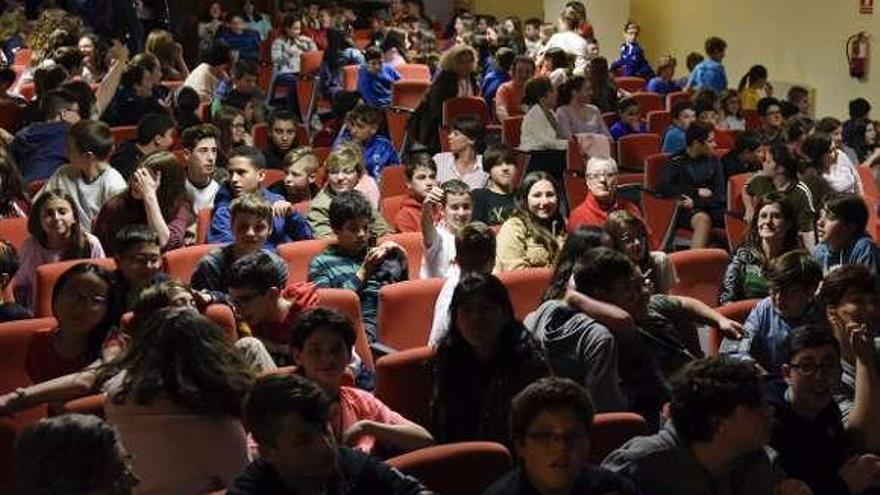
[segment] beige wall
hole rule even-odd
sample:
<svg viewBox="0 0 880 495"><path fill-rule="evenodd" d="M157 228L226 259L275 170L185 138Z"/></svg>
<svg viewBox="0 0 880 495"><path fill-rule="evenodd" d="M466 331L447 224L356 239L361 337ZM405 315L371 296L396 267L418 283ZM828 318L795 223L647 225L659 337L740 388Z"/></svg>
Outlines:
<svg viewBox="0 0 880 495"><path fill-rule="evenodd" d="M543 14L543 6L540 0L473 0L473 12L491 14L499 18L510 15L514 15L518 16L523 20L532 17L536 17L541 18Z"/></svg>
<svg viewBox="0 0 880 495"><path fill-rule="evenodd" d="M880 46L874 44L873 68L869 68L869 81L861 82L849 77L844 47L847 37L859 31L880 33L880 5L873 16L859 14L856 0L630 0L630 14L643 28L642 41L652 62L659 54L672 53L679 59L680 72L684 70L683 59L691 51L702 51L703 42L708 35L717 34L729 43L726 65L730 85L734 87L751 64L760 63L768 68L771 80L779 88L801 82L815 88L816 114L820 116L830 115L846 117L848 100L860 96L876 99L880 90Z"/></svg>

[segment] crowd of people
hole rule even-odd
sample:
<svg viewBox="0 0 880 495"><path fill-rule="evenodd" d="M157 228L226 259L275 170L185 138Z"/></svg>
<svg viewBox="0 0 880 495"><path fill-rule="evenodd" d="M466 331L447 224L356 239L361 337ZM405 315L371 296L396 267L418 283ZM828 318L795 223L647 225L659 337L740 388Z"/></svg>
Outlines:
<svg viewBox="0 0 880 495"><path fill-rule="evenodd" d="M517 463L484 494L868 494L880 491L880 284L875 216L880 143L868 100L853 97L848 120L812 116L809 90L794 85L783 100L775 96L767 67L755 64L732 89L723 64L729 45L715 35L685 60L689 74L677 78L674 55L648 61L637 22L625 23L618 55L603 56L582 1L567 2L555 22L455 12L445 29L426 16L422 0L395 0L375 8L341 2L281 0L264 14L254 0L207 3L201 20L177 18L175 5L145 0L132 7L113 2L9 3L0 19L0 113L11 115L0 134L0 220L27 218L27 238L0 242L0 283L13 296L0 305L0 322L22 321L39 313L38 266L78 259L50 289L54 326L34 333L25 358L28 383L0 393L0 416L48 405L51 412L72 399L103 393L103 417L58 413L18 432L13 479L23 493L291 494L296 493L428 494L431 488L382 461L436 444L482 440L506 445ZM658 137L667 156L653 194L676 203L669 229L688 231L685 248L723 247L731 253L714 302L681 294L669 244L659 246L639 202L622 188L614 142L649 130L638 98L615 82L640 77L651 94L689 94L669 109L671 124ZM410 329L429 348L427 418L408 418L376 397L373 357L389 353L379 316L382 287L412 279L443 279L428 327ZM586 462L594 416L624 410L642 417L649 435L631 438L594 467ZM499 274L532 268L552 274L537 307L518 308ZM201 243L214 245L194 265L186 284L162 272L164 254ZM395 91L412 65L423 71L427 88L414 109L393 108ZM278 248L310 239L326 242L297 280ZM321 303L319 289L351 290L361 303L358 319ZM444 116L444 102L462 96L482 98L487 114ZM738 207L747 231L740 242L717 236ZM392 141L386 116L397 111L407 117L405 142ZM521 118L518 147L502 143L498 124ZM743 323L731 320L719 306L745 301L753 305ZM413 250L387 235L409 232L421 241L420 261L412 265ZM720 349L708 348L699 336L706 325L721 333ZM573 205L566 182L584 180L587 197ZM730 150L715 145L721 130L735 136ZM394 174L405 177L405 190L387 194ZM584 158L583 171L567 164L572 149ZM113 142L122 126L133 129L131 139Z"/></svg>

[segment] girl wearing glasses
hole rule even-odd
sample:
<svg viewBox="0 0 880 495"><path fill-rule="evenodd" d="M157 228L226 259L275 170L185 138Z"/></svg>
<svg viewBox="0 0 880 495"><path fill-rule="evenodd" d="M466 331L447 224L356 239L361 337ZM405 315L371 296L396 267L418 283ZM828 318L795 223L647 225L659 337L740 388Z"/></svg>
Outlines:
<svg viewBox="0 0 880 495"><path fill-rule="evenodd" d="M654 294L668 294L669 290L678 280L674 266L664 251L651 251L648 246L647 229L644 223L640 218L625 210L618 210L609 214L605 227L613 242L615 249L627 255L629 259L639 267L650 284Z"/></svg>

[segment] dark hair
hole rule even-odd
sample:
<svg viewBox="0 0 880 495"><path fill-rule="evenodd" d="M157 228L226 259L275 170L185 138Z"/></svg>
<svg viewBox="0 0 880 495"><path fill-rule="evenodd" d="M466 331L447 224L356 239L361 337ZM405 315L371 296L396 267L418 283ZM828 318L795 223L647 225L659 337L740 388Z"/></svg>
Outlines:
<svg viewBox="0 0 880 495"><path fill-rule="evenodd" d="M104 121L90 120L82 120L70 127L69 133L69 137L75 146L83 153L91 153L99 160L106 160L113 148L113 142L109 127Z"/></svg>
<svg viewBox="0 0 880 495"><path fill-rule="evenodd" d="M744 243L752 246L763 257L762 243L758 233L758 222L757 220L761 210L766 206L774 204L779 206L783 218L788 225L788 229L785 233L782 243L782 252L784 253L802 248L801 247L797 218L797 214L795 209L788 197L774 191L764 196L758 198L754 209L755 217L749 226L749 231ZM771 260L762 260L761 262L765 264Z"/></svg>
<svg viewBox="0 0 880 495"><path fill-rule="evenodd" d="M238 289L243 288L255 289L258 293L263 294L272 287L282 290L287 286L288 276L286 265L278 263L277 258L267 252L260 250L237 259L229 269L227 276L227 287Z"/></svg>
<svg viewBox="0 0 880 495"><path fill-rule="evenodd" d="M756 81L768 78L768 70L762 65L753 65L740 80L738 87L738 91L742 92L743 91Z"/></svg>
<svg viewBox="0 0 880 495"><path fill-rule="evenodd" d="M780 101L773 97L763 97L758 101L757 106L757 110L760 116L766 116L772 106L781 107Z"/></svg>
<svg viewBox="0 0 880 495"><path fill-rule="evenodd" d="M819 298L823 301L825 305L834 307L839 305L847 292L853 290L859 293L875 294L875 275L871 272L869 268L861 264L845 264L832 270L824 279L819 294Z"/></svg>
<svg viewBox="0 0 880 495"><path fill-rule="evenodd" d="M503 164L516 164L516 150L508 145L502 144L493 144L488 146L483 155L482 163L482 167L485 172L488 173L496 166Z"/></svg>
<svg viewBox="0 0 880 495"><path fill-rule="evenodd" d="M722 39L718 37L709 37L705 42L704 48L707 55L711 56L718 53L723 52L727 47L727 43Z"/></svg>
<svg viewBox="0 0 880 495"><path fill-rule="evenodd" d="M371 45L365 49L364 53L364 57L365 61L382 60L384 55L381 49L375 45Z"/></svg>
<svg viewBox="0 0 880 495"><path fill-rule="evenodd" d="M786 253L778 257L771 262L766 274L769 285L780 288L795 286L808 288L818 286L823 277L822 268L811 256L806 250L794 250Z"/></svg>
<svg viewBox="0 0 880 495"><path fill-rule="evenodd" d="M517 56L513 50L507 47L500 47L495 54L495 63L498 69L505 72L510 71Z"/></svg>
<svg viewBox="0 0 880 495"><path fill-rule="evenodd" d="M63 291L75 278L84 275L94 275L108 285L105 317L94 328L90 329L86 344L86 361L90 363L100 357L103 344L106 338L121 316L121 295L114 290L115 281L113 273L109 270L99 265L88 262L82 262L74 265L67 269L58 279L52 289L52 302L53 314Z"/></svg>
<svg viewBox="0 0 880 495"><path fill-rule="evenodd" d="M817 122L814 130L818 133L824 133L830 135L835 131L842 126L841 121L833 117L824 117Z"/></svg>
<svg viewBox="0 0 880 495"><path fill-rule="evenodd" d="M674 119L678 119L683 112L687 110L696 110L693 102L685 100L676 102L672 107L671 116Z"/></svg>
<svg viewBox="0 0 880 495"><path fill-rule="evenodd" d="M793 103L796 99L805 98L809 96L809 91L805 87L796 85L791 87L788 91L787 96L787 100Z"/></svg>
<svg viewBox="0 0 880 495"><path fill-rule="evenodd" d="M697 52L690 52L686 58L686 66L688 71L692 71L699 63L703 61L705 57L701 54Z"/></svg>
<svg viewBox="0 0 880 495"><path fill-rule="evenodd" d="M718 99L712 99L704 98L702 99L697 99L695 102L695 113L699 116L706 112L716 112L716 105L715 101Z"/></svg>
<svg viewBox="0 0 880 495"><path fill-rule="evenodd" d="M240 58L234 65L232 71L232 77L236 79L240 79L247 76L251 76L258 77L259 73L259 68L254 62Z"/></svg>
<svg viewBox="0 0 880 495"><path fill-rule="evenodd" d="M408 154L405 160L405 173L408 180L412 180L415 172L418 168L426 168L436 173L437 167L430 154L423 152L416 152ZM485 156L484 158L484 164L485 162Z"/></svg>
<svg viewBox="0 0 880 495"><path fill-rule="evenodd" d="M587 251L593 248L602 247L608 234L603 227L592 225L581 225L568 234L555 260L553 277L543 295L543 301L560 299L564 296L570 279L581 256Z"/></svg>
<svg viewBox="0 0 880 495"><path fill-rule="evenodd" d="M820 174L825 172L826 165L824 161L825 156L831 152L833 143L829 135L821 132L815 132L807 136L801 146L801 151L807 158L809 162L808 165L816 170Z"/></svg>
<svg viewBox="0 0 880 495"><path fill-rule="evenodd" d="M188 285L176 279L172 279L150 285L139 292L132 310L132 317L127 326L129 333L134 333L138 332L142 324L157 311L169 306L172 302L174 297L180 292L189 292L192 296L193 292Z"/></svg>
<svg viewBox="0 0 880 495"><path fill-rule="evenodd" d="M484 139L485 133L485 124L475 116L471 115L462 115L452 120L450 127L452 131L457 131L464 135L474 142L474 147L477 154L481 154L485 147L485 143Z"/></svg>
<svg viewBox="0 0 880 495"><path fill-rule="evenodd" d="M327 330L335 334L343 340L347 349L351 349L356 340L356 334L354 326L350 319L338 310L330 308L318 307L303 311L298 315L291 328L290 339L291 348L302 350L309 337L318 330Z"/></svg>
<svg viewBox="0 0 880 495"><path fill-rule="evenodd" d="M550 47L544 54L544 58L550 61L553 69L565 68L569 68L571 64L571 56L564 49L557 47Z"/></svg>
<svg viewBox="0 0 880 495"><path fill-rule="evenodd" d="M449 306L450 322L449 332L441 339L438 347L447 348L453 346L460 349L471 347L464 340L458 327L456 315L458 311L467 301L480 297L500 306L503 314L503 329L497 343L498 348L512 349L518 339L524 330L522 324L516 320L515 312L507 289L503 283L494 275L477 272L469 272L461 275L461 279L455 289Z"/></svg>
<svg viewBox="0 0 880 495"><path fill-rule="evenodd" d="M817 325L806 325L793 329L787 340L788 350L788 362L791 363L798 352L807 349L812 349L824 347L832 347L837 355L839 356L841 352L839 343L832 333L828 328Z"/></svg>
<svg viewBox="0 0 880 495"><path fill-rule="evenodd" d="M355 106L348 114L346 118L347 122L360 122L366 125L381 127L384 119L384 115L380 108L362 103Z"/></svg>
<svg viewBox="0 0 880 495"><path fill-rule="evenodd" d="M206 123L186 128L182 133L181 140L183 148L191 151L194 150L198 142L204 139L212 138L218 141L220 133L216 126Z"/></svg>
<svg viewBox="0 0 880 495"><path fill-rule="evenodd" d="M59 65L52 65L47 67L40 67L35 70L33 76L34 91L38 98L50 91L57 89L69 78L69 72Z"/></svg>
<svg viewBox="0 0 880 495"><path fill-rule="evenodd" d="M456 257L457 262L462 272L477 271L483 270L487 264L494 260L496 249L496 242L495 235L491 228L481 222L471 222L460 229L455 237Z"/></svg>
<svg viewBox="0 0 880 495"><path fill-rule="evenodd" d="M114 244L114 252L117 254L124 254L130 249L141 244L150 244L159 247L159 238L157 233L152 229L142 224L129 224L124 226L116 232L113 238Z"/></svg>
<svg viewBox="0 0 880 495"><path fill-rule="evenodd" d="M774 143L769 146L769 153L776 165L783 167L786 177L791 180L796 182L798 179L798 173L799 165L796 157L789 147L785 144L781 143Z"/></svg>
<svg viewBox="0 0 880 495"><path fill-rule="evenodd" d="M119 437L115 428L108 422L95 415L65 414L43 419L25 428L17 435L13 457L20 482L22 495L73 494L109 491L120 478L125 475L125 462L119 451Z"/></svg>
<svg viewBox="0 0 880 495"><path fill-rule="evenodd" d="M250 165L260 171L266 167L265 157L260 150L252 146L244 145L240 145L233 148L228 158L228 162L230 162L236 158L245 158L252 164Z"/></svg>
<svg viewBox="0 0 880 495"><path fill-rule="evenodd" d="M218 39L213 41L209 48L202 58L207 63L211 66L218 66L232 63L233 58L232 55L232 50L228 44L224 41Z"/></svg>
<svg viewBox="0 0 880 495"><path fill-rule="evenodd" d="M227 105L223 105L212 115L211 120L213 124L217 127L220 133L219 143L219 147L223 152L227 156L235 146L241 144L234 141L233 134L234 121L239 117L247 128L247 123L243 111L238 108Z"/></svg>
<svg viewBox="0 0 880 495"><path fill-rule="evenodd" d="M853 119L859 119L866 118L869 114L872 108L870 102L864 98L860 97L854 99L850 101L848 106L850 118Z"/></svg>
<svg viewBox="0 0 880 495"><path fill-rule="evenodd" d="M83 228L79 224L76 212L76 202L70 194L64 191L55 189L43 191L33 204L28 217L28 232L43 248L48 249L48 237L42 225L42 216L45 205L52 200L61 200L68 203L75 222L71 229L70 241L61 254L59 261L74 259L91 258L91 246Z"/></svg>
<svg viewBox="0 0 880 495"><path fill-rule="evenodd" d="M525 105L531 106L538 104L539 100L551 92L553 88L552 84L549 78L545 77L538 77L530 79L525 85L524 90L524 95L522 101Z"/></svg>
<svg viewBox="0 0 880 495"><path fill-rule="evenodd" d="M823 206L826 211L842 221L845 224L856 227L856 235L864 233L869 217L868 207L864 199L859 195L848 193L838 193L827 199Z"/></svg>
<svg viewBox="0 0 880 495"><path fill-rule="evenodd" d="M56 89L39 96L38 102L39 112L43 120L50 120L59 117L63 111L72 104L79 103L77 97L70 91L63 89Z"/></svg>
<svg viewBox="0 0 880 495"><path fill-rule="evenodd" d="M148 144L157 136L162 136L170 129L176 128L173 120L168 114L162 113L150 113L141 118L137 125L137 143L143 146Z"/></svg>
<svg viewBox="0 0 880 495"><path fill-rule="evenodd" d="M714 126L705 122L695 121L688 128L685 133L687 146L689 146L696 142L699 142L704 144L708 141L709 137L714 131Z"/></svg>
<svg viewBox="0 0 880 495"><path fill-rule="evenodd" d="M620 280L630 278L635 273L636 265L623 253L609 248L601 247L596 247L584 252L575 266L573 274L576 290L583 294L592 296L609 291L612 286Z"/></svg>
<svg viewBox="0 0 880 495"><path fill-rule="evenodd" d="M8 276L7 284L14 277L20 266L20 259L14 246L9 242L5 240L0 240L0 275L4 274ZM1 286L0 290L5 289L5 286Z"/></svg>
<svg viewBox="0 0 880 495"><path fill-rule="evenodd" d="M331 202L328 213L330 226L334 231L342 229L345 223L350 220L361 218L372 219L372 208L369 202L360 191L353 190L339 193L334 196Z"/></svg>
<svg viewBox="0 0 880 495"><path fill-rule="evenodd" d="M396 49L399 55L405 59L407 54L406 45L406 32L398 28L390 28L387 32L381 44L380 48L383 52L387 52L392 49Z"/></svg>
<svg viewBox="0 0 880 495"><path fill-rule="evenodd" d="M243 407L243 422L258 444L275 446L282 429L282 420L287 415L296 414L306 423L317 430L324 431L330 415L331 402L321 387L302 376L295 374L271 374L257 380L245 397Z"/></svg>
<svg viewBox="0 0 880 495"><path fill-rule="evenodd" d="M202 415L239 417L241 410L241 402L253 379L251 371L225 336L223 330L209 319L190 309L174 308L163 308L148 319L133 336L130 346L114 366L126 372L119 392L110 398L120 404L130 398L135 404L146 405L159 398L167 398L178 406Z"/></svg>
<svg viewBox="0 0 880 495"><path fill-rule="evenodd" d="M536 28L540 28L543 23L544 22L540 19L536 17L530 17L532 18L528 18L522 23L526 26L531 26Z"/></svg>
<svg viewBox="0 0 880 495"><path fill-rule="evenodd" d="M0 214L7 216L18 216L15 212L17 206L16 201L26 204L30 203L28 196L24 188L24 182L18 167L14 163L11 156L0 154Z"/></svg>
<svg viewBox="0 0 880 495"><path fill-rule="evenodd" d="M322 63L325 64L334 74L341 66L341 55L344 49L353 47L352 41L348 37L347 26L341 23L336 24L328 28L326 32L327 38L327 47L324 52Z"/></svg>
<svg viewBox="0 0 880 495"><path fill-rule="evenodd" d="M625 113L625 111L632 107L641 108L637 100L631 97L624 97L618 101L617 106L618 113L621 114Z"/></svg>
<svg viewBox="0 0 880 495"><path fill-rule="evenodd" d="M136 169L144 168L151 173L162 177L156 193L161 212L164 218L169 221L177 216L182 205L189 202L186 187L186 177L185 170L180 164L176 156L172 151L158 150L144 156L136 163ZM125 194L136 203L142 203L142 200L134 200L129 189Z"/></svg>
<svg viewBox="0 0 880 495"><path fill-rule="evenodd" d="M761 137L757 132L750 130L736 131L733 151L738 154L745 152L753 152L759 149L762 143Z"/></svg>
<svg viewBox="0 0 880 495"><path fill-rule="evenodd" d="M559 205L562 200L563 191L552 176L545 172L535 171L527 174L514 194L514 205L516 210L512 215L519 218L524 224L527 232L534 236L536 241L547 250L551 258L555 257L559 249L559 245L555 234L560 229L564 229L564 218L559 206L554 217L548 221L543 221L536 218L528 208L528 196L532 188L540 181L549 181L557 195Z"/></svg>
<svg viewBox="0 0 880 495"><path fill-rule="evenodd" d="M762 380L755 366L749 363L728 357L712 357L691 362L684 366L672 379L672 396L669 406L669 414L676 431L686 444L697 442L710 442L713 438L719 422L733 414L738 405L753 408L762 406Z"/></svg>
<svg viewBox="0 0 880 495"><path fill-rule="evenodd" d="M559 86L558 90L557 103L560 105L566 105L571 104L575 92L580 91L587 81L583 76L577 75L569 78L562 84Z"/></svg>
<svg viewBox="0 0 880 495"><path fill-rule="evenodd" d="M128 63L121 76L120 85L124 87L131 88L142 83L145 75L147 74L147 70L141 65Z"/></svg>
<svg viewBox="0 0 880 495"><path fill-rule="evenodd" d="M276 121L289 121L295 124L298 120L294 113L289 110L282 109L280 110L273 111L270 115L268 122L268 126L270 130L274 125Z"/></svg>
<svg viewBox="0 0 880 495"><path fill-rule="evenodd" d="M89 84L82 80L68 81L61 85L61 89L68 91L75 97L79 107L79 114L82 119L89 119L92 115L92 110L97 100L94 92Z"/></svg>
<svg viewBox="0 0 880 495"><path fill-rule="evenodd" d="M10 86L14 83L17 78L17 75L14 70L9 66L0 66L0 85L5 85Z"/></svg>
<svg viewBox="0 0 880 495"><path fill-rule="evenodd" d="M568 409L573 410L585 429L589 430L594 418L595 410L588 393L581 385L571 379L560 377L546 377L533 382L517 394L511 402L510 417L510 431L513 439L519 442L525 441L526 430L543 411L558 411Z"/></svg>
<svg viewBox="0 0 880 495"><path fill-rule="evenodd" d="M282 18L280 27L285 31L291 27L295 22L299 22L303 25L303 21L300 15L296 14L285 14ZM286 33L283 34L286 36Z"/></svg>
<svg viewBox="0 0 880 495"><path fill-rule="evenodd" d="M798 142L808 136L815 126L815 122L811 118L804 116L799 116L788 119L787 121L784 130L785 139L787 143L793 143Z"/></svg>
<svg viewBox="0 0 880 495"><path fill-rule="evenodd" d="M186 129L192 127L196 127L202 124L200 117L195 114L201 103L200 98L196 90L188 86L182 86L175 92L174 105L174 117L179 128Z"/></svg>

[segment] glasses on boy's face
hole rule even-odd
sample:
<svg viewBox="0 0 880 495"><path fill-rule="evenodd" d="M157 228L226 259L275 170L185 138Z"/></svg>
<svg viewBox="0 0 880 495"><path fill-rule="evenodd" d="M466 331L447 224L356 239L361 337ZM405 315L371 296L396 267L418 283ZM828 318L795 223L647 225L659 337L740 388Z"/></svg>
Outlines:
<svg viewBox="0 0 880 495"><path fill-rule="evenodd" d="M812 376L818 372L822 372L823 375L828 376L840 373L841 365L839 361L832 361L830 362L824 362L820 363L810 362L790 364L791 368L796 370L801 374L805 376Z"/></svg>

